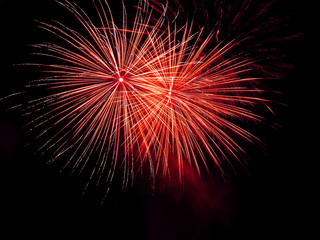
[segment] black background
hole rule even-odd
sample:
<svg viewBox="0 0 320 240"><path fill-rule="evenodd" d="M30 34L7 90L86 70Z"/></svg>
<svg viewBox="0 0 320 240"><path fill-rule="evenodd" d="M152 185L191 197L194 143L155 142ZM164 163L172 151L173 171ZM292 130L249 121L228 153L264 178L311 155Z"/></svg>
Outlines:
<svg viewBox="0 0 320 240"><path fill-rule="evenodd" d="M281 85L285 107L277 106L276 111L281 127L275 129L265 128L261 134L267 145L265 151L254 151L251 157L256 163L249 174L244 173L239 176L233 176L228 183L217 180L216 185L201 187L195 185L188 190L185 197L178 201L169 192L153 194L147 193L138 185L124 193L115 193L107 197L106 201L101 205L95 194L82 196L83 179L47 166L44 162L33 154L33 149L25 146L26 139L22 128L23 124L18 111L6 111L16 100L2 100L1 105L0 128L0 203L1 234L27 237L38 236L45 239L49 236L62 237L66 236L73 237L86 236L93 239L98 236L108 239L134 238L143 239L216 239L232 237L251 237L258 239L265 237L281 237L296 236L301 233L306 234L302 229L306 220L304 213L306 208L304 199L308 196L308 184L304 181L306 168L311 161L307 150L309 138L306 128L308 116L306 85L308 81L306 73L305 37L302 30L306 23L304 8L295 1L281 1L277 12L289 17L288 25L293 33L301 34L298 38L289 41L282 50L293 67L286 72L287 76ZM1 97L20 91L25 83L32 79L32 73L14 64L28 62L31 50L28 44L39 43L44 33L37 29L35 19L46 21L56 17L61 9L53 0L0 1L1 47Z"/></svg>

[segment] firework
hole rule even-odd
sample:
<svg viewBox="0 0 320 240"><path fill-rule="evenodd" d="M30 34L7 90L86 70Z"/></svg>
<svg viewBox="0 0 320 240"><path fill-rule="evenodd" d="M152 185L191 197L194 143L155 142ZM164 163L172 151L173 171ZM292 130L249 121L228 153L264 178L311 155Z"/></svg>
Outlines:
<svg viewBox="0 0 320 240"><path fill-rule="evenodd" d="M33 117L28 126L39 132L37 137L44 142L39 151L52 156L50 163L58 162L64 155L67 160L62 167L81 172L85 169L90 169L90 181L111 183L116 169L121 168L123 173L123 188L133 181L134 175L147 169L154 186L156 179L177 177L183 183L184 166L195 169L198 175L209 171L212 166L219 169L224 176L224 164L243 163L242 156L244 151L238 142L260 142L257 138L241 126L241 122L253 121L258 122L264 119L253 111L255 105L266 105L267 101L259 96L262 91L259 86L260 76L256 74L256 62L239 50L238 46L245 40L244 36L219 40L219 29L215 29L205 36L203 28L195 31L193 21L188 21L182 24L167 19L165 6L160 14L145 1L139 1L133 21L128 21L126 9L123 4L121 22L117 23L107 2L96 1L95 6L98 20L94 21L76 4L66 1L60 3L74 15L81 27L76 31L59 22L51 24L41 23L41 27L54 34L62 44L47 43L37 44L38 54L52 58L56 63L38 64L45 69L49 76L30 84L31 89L40 89L42 95L29 102L25 113Z"/></svg>

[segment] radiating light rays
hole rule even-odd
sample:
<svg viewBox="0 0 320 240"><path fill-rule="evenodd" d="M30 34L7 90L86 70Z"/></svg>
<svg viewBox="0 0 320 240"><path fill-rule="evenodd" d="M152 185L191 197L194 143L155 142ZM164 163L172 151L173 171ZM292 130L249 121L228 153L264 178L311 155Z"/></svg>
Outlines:
<svg viewBox="0 0 320 240"><path fill-rule="evenodd" d="M98 19L95 24L86 13L73 3L66 1L60 3L74 15L81 27L76 31L59 22L53 24L41 23L41 27L52 33L61 40L61 44L48 43L35 45L39 53L53 59L57 63L45 64L38 64L46 69L50 76L32 84L34 88L45 89L45 95L29 102L27 113L35 116L28 126L41 130L38 137L44 141L39 151L53 155L51 162L55 162L62 156L68 156L64 167L80 172L90 168L90 181L100 182L103 178L109 187L117 168L123 168L123 188L132 182L135 175L144 168L148 168L153 184L160 178L170 178L173 174L170 166L178 166L178 180L183 183L184 166L192 167L201 175L204 171L209 173L212 163L224 174L224 163L232 164L233 160L243 162L238 156L244 151L238 141L255 142L259 140L236 123L243 121L261 121L263 118L252 111L251 107L268 102L259 96L261 90L256 83L261 79L251 74L255 68L255 61L244 56L238 48L239 42L245 40L239 38L221 41L217 44L212 43L218 32L212 31L206 38L202 30L194 33L192 20L179 27L176 22L170 23L163 15L157 16L145 1L139 2L133 23L128 21L125 7L123 6L121 27L117 25L107 2L97 1L95 5Z"/></svg>

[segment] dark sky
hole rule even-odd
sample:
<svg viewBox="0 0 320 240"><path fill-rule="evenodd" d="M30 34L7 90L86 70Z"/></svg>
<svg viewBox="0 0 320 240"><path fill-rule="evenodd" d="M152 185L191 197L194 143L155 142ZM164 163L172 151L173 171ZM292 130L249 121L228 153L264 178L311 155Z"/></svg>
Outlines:
<svg viewBox="0 0 320 240"><path fill-rule="evenodd" d="M264 236L275 237L296 236L302 229L304 205L303 200L307 194L307 184L303 179L308 161L308 138L305 128L308 111L303 102L306 96L305 65L305 54L302 48L305 38L302 34L298 38L289 41L281 50L293 67L287 71L287 77L280 86L286 107L275 107L281 127L274 129L266 128L259 131L266 143L265 151L253 150L251 158L256 164L251 170L250 174L245 173L231 177L228 183L218 180L213 184L196 182L188 187L182 200L177 200L171 190L153 195L144 191L143 186L138 180L136 186L124 193L116 192L108 197L103 205L99 204L96 194L81 196L83 179L47 166L41 157L34 155L32 147L24 147L28 140L22 130L23 122L19 116L19 111L6 112L5 109L18 100L0 102L0 209L1 222L0 234L26 237L41 236L71 237L86 236L93 240L96 236L108 238L116 233L118 239L124 238L151 239L218 239L232 237L252 237L259 240ZM37 24L34 19L47 20L58 17L65 18L59 12L61 8L51 0L31 0L27 1L13 0L0 1L1 49L1 83L0 98L14 92L20 91L23 85L35 76L24 67L13 65L29 61L31 48L27 45L41 41L42 32L36 28ZM278 14L289 15L288 29L297 34L303 33L304 17L297 12L304 12L297 4L293 5L290 1L282 1L277 10Z"/></svg>

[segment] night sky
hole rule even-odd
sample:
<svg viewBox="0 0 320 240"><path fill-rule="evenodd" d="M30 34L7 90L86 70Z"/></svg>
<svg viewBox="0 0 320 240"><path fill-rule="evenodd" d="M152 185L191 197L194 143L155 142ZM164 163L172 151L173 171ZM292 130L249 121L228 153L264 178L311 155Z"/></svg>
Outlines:
<svg viewBox="0 0 320 240"><path fill-rule="evenodd" d="M108 196L103 204L99 204L99 189L81 196L85 180L80 176L74 175L46 165L45 160L35 154L29 139L24 133L22 120L18 110L4 111L13 104L18 103L22 99L4 100L0 104L0 235L8 234L25 238L37 236L44 239L48 236L76 238L82 236L92 239L98 238L113 239L131 238L142 239L226 239L233 237L251 237L257 239L264 237L290 237L300 234L305 220L303 216L307 187L304 180L306 165L310 160L307 153L308 139L305 127L308 110L305 106L306 86L304 40L303 30L304 24L303 9L294 1L285 0L277 7L277 16L288 16L287 31L300 36L283 44L281 51L292 67L286 70L286 76L277 87L283 92L280 98L286 106L274 105L278 122L282 127L271 128L267 126L255 129L266 145L264 150L254 148L248 150L252 164L249 173L242 171L237 175L232 173L228 182L224 182L221 178L217 177L213 184L196 182L187 187L183 199L179 200L174 193L175 189L153 194L144 190L144 182L138 179L134 187L126 192L114 191ZM0 2L1 46L1 77L0 98L15 92L19 92L27 82L37 77L29 68L15 65L30 61L33 49L28 45L41 42L48 35L37 27L36 19L45 21L64 17L59 5L50 0L5 0ZM193 4L185 2L185 9ZM79 6L87 7L89 1Z"/></svg>

